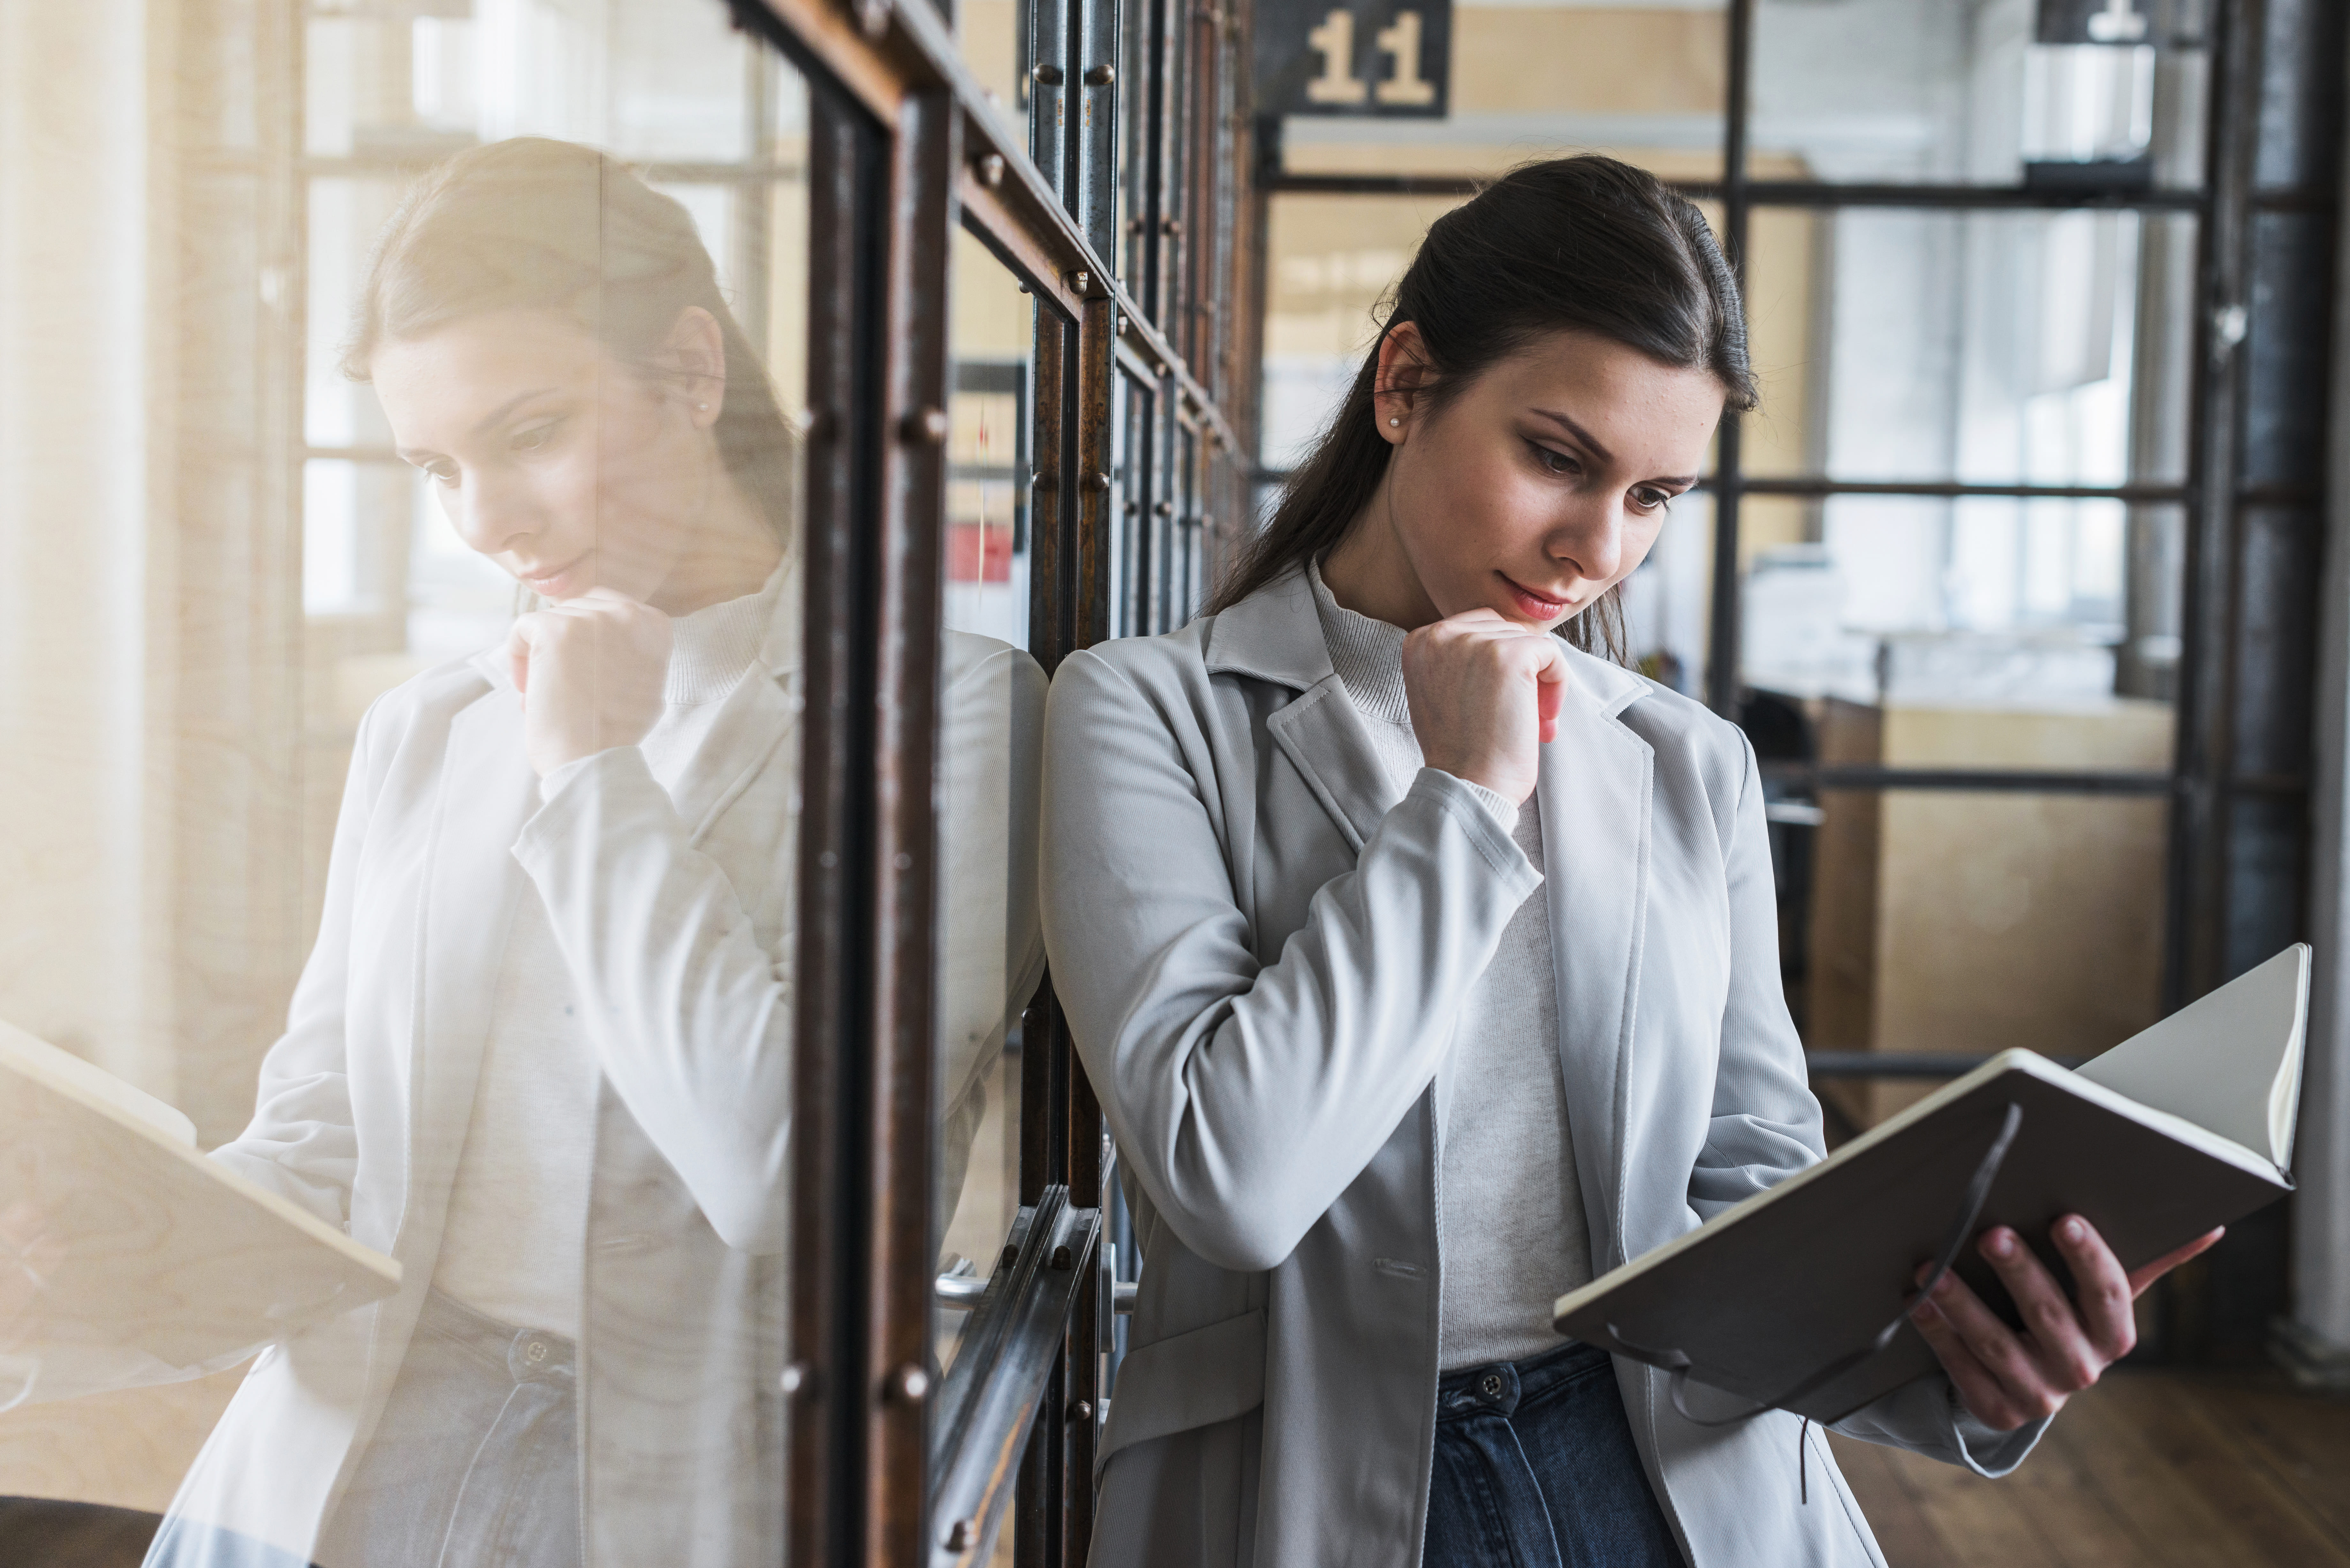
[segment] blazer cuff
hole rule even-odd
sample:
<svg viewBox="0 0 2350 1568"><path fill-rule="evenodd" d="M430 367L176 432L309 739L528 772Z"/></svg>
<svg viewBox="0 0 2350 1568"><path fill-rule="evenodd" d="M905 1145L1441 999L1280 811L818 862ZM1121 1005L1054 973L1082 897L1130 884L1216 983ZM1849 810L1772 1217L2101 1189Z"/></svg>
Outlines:
<svg viewBox="0 0 2350 1568"><path fill-rule="evenodd" d="M1518 813L1495 793L1434 767L1422 767L1405 800L1423 799L1432 802L1464 830L1491 868L1510 882L1521 899L1541 883L1543 875L1512 836ZM1492 802L1506 806L1508 815L1504 818Z"/></svg>

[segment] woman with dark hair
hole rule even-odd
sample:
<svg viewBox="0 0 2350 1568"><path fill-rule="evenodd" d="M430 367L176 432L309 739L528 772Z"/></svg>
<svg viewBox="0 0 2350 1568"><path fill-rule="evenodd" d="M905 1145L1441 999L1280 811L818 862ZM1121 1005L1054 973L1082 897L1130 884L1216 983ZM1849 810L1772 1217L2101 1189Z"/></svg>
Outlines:
<svg viewBox="0 0 2350 1568"><path fill-rule="evenodd" d="M782 1560L785 1345L800 678L793 441L686 210L598 151L525 138L463 152L429 173L393 214L371 262L344 368L376 389L399 455L428 475L458 536L515 579L525 605L504 645L424 671L380 698L359 724L316 941L245 1131L212 1158L401 1263L398 1293L262 1345L141 1376L193 1376L261 1353L181 1489L148 1560L172 1567L769 1568ZM1024 654L979 637L948 638L942 773L956 803L943 868L967 896L1028 909L1034 863L1006 799L1043 700L1043 676ZM1042 963L1035 932L996 925L986 955L949 954L941 1023L951 1075L947 1166L957 1174L991 1051Z"/></svg>
<svg viewBox="0 0 2350 1568"><path fill-rule="evenodd" d="M1722 1428L1684 1418L1655 1370L1555 1336L1554 1300L1821 1158L1821 1117L1779 984L1773 878L1755 758L1736 727L1623 668L1616 595L1700 473L1721 412L1755 401L1735 284L1699 212L1645 172L1586 156L1521 167L1433 224L1340 411L1263 535L1243 549L1206 615L1179 632L1075 653L1055 676L1045 731L1045 925L1056 989L1115 1136L1145 1269L1099 1457L1097 1563L1773 1565L1883 1561L1819 1435L1781 1411ZM2078 1307L2009 1231L1979 1241L2030 1324L2012 1332L1953 1278L1912 1314L1948 1373L1897 1390L1838 1428L1997 1475L2019 1463L2053 1410L2130 1346L2130 1296L2176 1258L2128 1277L2084 1221L2057 1227Z"/></svg>

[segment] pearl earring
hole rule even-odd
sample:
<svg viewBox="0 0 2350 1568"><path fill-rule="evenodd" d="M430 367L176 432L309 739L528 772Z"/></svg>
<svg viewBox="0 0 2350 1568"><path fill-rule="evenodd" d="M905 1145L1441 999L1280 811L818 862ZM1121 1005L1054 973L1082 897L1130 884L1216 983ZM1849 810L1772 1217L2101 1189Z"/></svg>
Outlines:
<svg viewBox="0 0 2350 1568"><path fill-rule="evenodd" d="M709 404L705 401L698 401L695 405L697 411L707 411L709 408Z"/></svg>
<svg viewBox="0 0 2350 1568"><path fill-rule="evenodd" d="M1394 416L1390 416L1388 421L1390 427L1399 426L1400 421L1399 417Z"/></svg>

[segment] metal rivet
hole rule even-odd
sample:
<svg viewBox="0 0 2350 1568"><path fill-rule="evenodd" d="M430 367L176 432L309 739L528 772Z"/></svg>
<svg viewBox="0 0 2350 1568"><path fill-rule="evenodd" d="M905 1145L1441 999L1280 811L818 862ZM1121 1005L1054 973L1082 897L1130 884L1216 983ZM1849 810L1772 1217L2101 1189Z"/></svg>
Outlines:
<svg viewBox="0 0 2350 1568"><path fill-rule="evenodd" d="M1072 291L1081 296L1087 295L1090 287L1091 282L1089 272L1080 270L1070 275L1070 285Z"/></svg>
<svg viewBox="0 0 2350 1568"><path fill-rule="evenodd" d="M900 851L896 854L893 863L897 869L902 871L910 869L914 864L914 858L910 852Z"/></svg>
<svg viewBox="0 0 2350 1568"><path fill-rule="evenodd" d="M779 1381L782 1393L787 1397L795 1396L806 1385L808 1376L806 1363L795 1360L783 1369Z"/></svg>
<svg viewBox="0 0 2350 1568"><path fill-rule="evenodd" d="M980 182L984 186L992 189L1001 186L1006 171L1006 161L1001 154L991 152L979 159L976 165L976 173Z"/></svg>
<svg viewBox="0 0 2350 1568"><path fill-rule="evenodd" d="M944 1540L945 1549L958 1552L969 1552L977 1542L977 1532L973 1520L965 1519L954 1521L948 1531Z"/></svg>
<svg viewBox="0 0 2350 1568"><path fill-rule="evenodd" d="M936 444L945 441L950 428L948 417L944 410L933 406L908 412L901 423L901 432L907 441L928 444Z"/></svg>
<svg viewBox="0 0 2350 1568"><path fill-rule="evenodd" d="M1170 501L1161 500L1155 504L1154 509L1157 515L1163 516L1172 515L1174 509Z"/></svg>
<svg viewBox="0 0 2350 1568"><path fill-rule="evenodd" d="M1040 491L1048 491L1056 487L1057 482L1055 474L1048 471L1041 471L1035 474L1032 483L1034 488Z"/></svg>
<svg viewBox="0 0 2350 1568"><path fill-rule="evenodd" d="M1090 1419L1093 1414L1093 1407L1087 1400L1078 1399L1071 1402L1067 1411L1067 1419L1073 1423Z"/></svg>
<svg viewBox="0 0 2350 1568"><path fill-rule="evenodd" d="M1124 515L1130 517L1138 515L1140 510L1139 502L1129 500L1124 504L1123 510Z"/></svg>
<svg viewBox="0 0 2350 1568"><path fill-rule="evenodd" d="M1051 1255L1049 1262L1050 1268L1055 1271L1066 1271L1072 1267L1072 1251L1066 1245L1061 1245L1056 1247Z"/></svg>
<svg viewBox="0 0 2350 1568"><path fill-rule="evenodd" d="M1128 221L1128 234L1139 235L1148 232L1149 226L1147 219L1138 217Z"/></svg>
<svg viewBox="0 0 2350 1568"><path fill-rule="evenodd" d="M820 867L829 870L837 867L838 860L837 853L829 850L819 852L818 860Z"/></svg>
<svg viewBox="0 0 2350 1568"><path fill-rule="evenodd" d="M931 1384L928 1373L919 1366L907 1365L898 1368L884 1380L884 1396L894 1401L908 1404L918 1404L927 1397Z"/></svg>
<svg viewBox="0 0 2350 1568"><path fill-rule="evenodd" d="M1063 72L1059 67L1049 63L1039 63L1033 68L1032 77L1037 83L1047 86L1057 86L1063 81Z"/></svg>
<svg viewBox="0 0 2350 1568"><path fill-rule="evenodd" d="M1180 220L1170 217L1162 221L1162 234L1171 236L1180 236L1184 230Z"/></svg>
<svg viewBox="0 0 2350 1568"><path fill-rule="evenodd" d="M1112 86L1116 79L1116 71L1112 65L1104 63L1096 65L1086 72L1085 80L1087 85L1097 87Z"/></svg>
<svg viewBox="0 0 2350 1568"><path fill-rule="evenodd" d="M812 441L828 438L833 424L826 410L811 407L801 410L795 421L803 438Z"/></svg>
<svg viewBox="0 0 2350 1568"><path fill-rule="evenodd" d="M1105 492L1111 488L1111 478L1107 472L1097 471L1088 475L1087 483L1088 487L1097 492Z"/></svg>

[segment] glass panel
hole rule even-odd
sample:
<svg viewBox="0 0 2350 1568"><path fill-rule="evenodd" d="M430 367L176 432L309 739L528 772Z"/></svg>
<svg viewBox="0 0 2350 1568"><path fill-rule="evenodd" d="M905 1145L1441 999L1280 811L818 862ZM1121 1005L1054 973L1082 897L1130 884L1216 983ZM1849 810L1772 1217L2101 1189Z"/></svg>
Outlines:
<svg viewBox="0 0 2350 1568"><path fill-rule="evenodd" d="M414 163L473 143L527 134L588 141L631 161L743 163L773 107L759 100L770 92L770 73L732 31L723 8L690 0L623 0L590 7L527 0L432 0L397 5L324 0L306 30L306 149L314 155Z"/></svg>
<svg viewBox="0 0 2350 1568"><path fill-rule="evenodd" d="M964 61L1007 125L1015 130L1014 145L1027 146L1024 131L1030 98L1030 9L1028 0L957 0L953 7L956 32Z"/></svg>
<svg viewBox="0 0 2350 1568"><path fill-rule="evenodd" d="M2038 18L2059 9L2022 0L1958 5L1933 0L1853 0L1829 6L1808 0L1758 0L1754 27L1753 119L1749 131L1756 177L1876 183L2031 184L2064 189L2193 186L2200 182L2206 69L2200 5L2139 6L2131 16L2145 29L2137 40L2041 42Z"/></svg>
<svg viewBox="0 0 2350 1568"><path fill-rule="evenodd" d="M2186 472L2195 224L2191 217L2095 212L1960 213L1898 209L1757 213L1748 289L1754 360L1762 380L1762 407L1746 421L1742 467L1753 475L1820 474L1844 480L2095 486L2179 483Z"/></svg>
<svg viewBox="0 0 2350 1568"><path fill-rule="evenodd" d="M1289 172L1492 175L1524 161L1574 151L1603 151L1677 181L1720 178L1726 57L1722 4L1596 5L1570 0L1553 4L1455 4L1451 8L1448 104L1440 119L1382 113L1372 86L1396 84L1416 59L1425 78L1440 70L1424 22L1408 37L1393 31L1407 8L1367 5L1332 13L1346 23L1342 34L1315 27L1319 42L1263 35L1258 54L1259 82L1321 77L1325 113L1289 115L1281 125L1284 166ZM1344 41L1351 68L1335 70L1326 50ZM1350 99L1346 85L1356 80L1363 90Z"/></svg>
<svg viewBox="0 0 2350 1568"><path fill-rule="evenodd" d="M2176 506L2131 507L2116 501L2024 501L1842 495L1804 508L1784 543L1747 533L1742 614L1743 684L1795 698L1971 706L2033 712L2101 712L2128 696L2167 698L2178 657L2178 573L2183 519Z"/></svg>
<svg viewBox="0 0 2350 1568"><path fill-rule="evenodd" d="M507 1549L465 1532L473 1506L611 1562L781 1561L798 745L800 464L792 431L806 360L806 132L801 85L698 0L410 0L316 9L297 39L267 6L188 7L125 74L112 17L57 6L0 66L0 88L40 118L44 159L0 169L0 202L44 212L41 265L0 264L0 317L53 329L0 370L0 1237L40 1269L0 1280L0 1494L137 1509L172 1562L494 1562ZM92 1111L91 1068L120 1080L133 1119ZM650 187L608 153L670 161Z"/></svg>
<svg viewBox="0 0 2350 1568"><path fill-rule="evenodd" d="M1035 896L1036 813L1045 674L1028 652L1031 554L1028 414L1035 308L1012 275L974 239L958 232L952 277L953 379L950 414L947 555L939 792L941 964L938 1016L940 1147L935 1210L941 1274L983 1278L993 1272L1019 1205L1020 1016L1043 974L1044 956ZM964 1315L942 1299L936 1338L941 1366L951 1363Z"/></svg>

